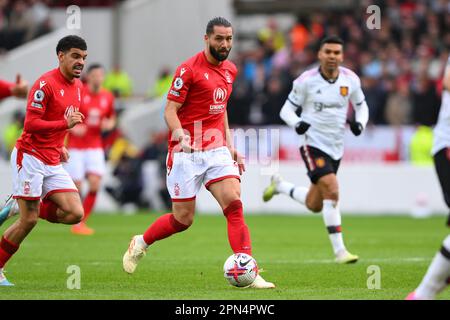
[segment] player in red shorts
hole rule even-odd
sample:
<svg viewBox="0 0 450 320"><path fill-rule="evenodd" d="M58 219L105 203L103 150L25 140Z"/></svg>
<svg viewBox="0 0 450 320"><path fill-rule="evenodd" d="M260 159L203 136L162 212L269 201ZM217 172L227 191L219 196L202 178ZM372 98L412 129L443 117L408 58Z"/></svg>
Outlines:
<svg viewBox="0 0 450 320"><path fill-rule="evenodd" d="M25 98L27 97L28 89L28 83L24 80L22 79L20 74L17 74L16 78L16 82L14 83L3 80L0 79L0 99L3 99L12 96L19 98Z"/></svg>
<svg viewBox="0 0 450 320"><path fill-rule="evenodd" d="M83 124L78 125L69 131L67 145L70 155L70 160L64 166L74 181L78 189L81 192L82 181L86 178L89 186L88 192L83 202L84 212L84 218L80 223L73 226L71 230L74 234L91 235L95 231L87 226L86 222L94 206L101 179L105 171L105 156L102 144L102 139L101 135L102 131L109 131L115 126L116 120L114 108L114 97L110 92L102 88L102 84L104 80L104 70L102 66L98 64L92 64L87 71L87 83L84 88L83 99L83 103L80 111L86 117Z"/></svg>
<svg viewBox="0 0 450 320"><path fill-rule="evenodd" d="M0 242L0 285L11 285L3 274L3 268L7 262L18 249L21 243L35 226L39 217L53 223L74 224L80 222L83 217L83 208L77 188L69 175L62 166L60 162L68 160L68 153L64 146L64 140L67 130L83 122L84 116L78 111L80 107L83 87L79 79L87 56L87 49L86 42L80 37L71 35L63 38L59 41L56 50L59 62L59 67L42 75L34 84L30 91L28 99L23 133L17 142L11 156L11 167L13 174L13 196L6 206L13 208L13 202L17 201L20 213L19 219L5 231Z"/></svg>
<svg viewBox="0 0 450 320"><path fill-rule="evenodd" d="M179 66L168 95L168 100L165 110L165 119L170 131L167 165L167 186L173 202L173 213L169 213L158 218L143 235L134 236L123 258L123 267L126 272L133 273L140 258L145 254L147 247L155 242L187 229L193 222L195 210L195 198L202 184L210 191L221 207L227 220L229 242L234 253L244 253L252 255L251 242L248 228L244 221L243 208L240 198L240 176L245 169L242 158L232 146L229 131L226 108L237 70L234 64L226 60L231 49L233 32L231 25L226 19L219 17L209 21L204 38L206 48ZM258 275L251 288L271 288L276 287Z"/></svg>

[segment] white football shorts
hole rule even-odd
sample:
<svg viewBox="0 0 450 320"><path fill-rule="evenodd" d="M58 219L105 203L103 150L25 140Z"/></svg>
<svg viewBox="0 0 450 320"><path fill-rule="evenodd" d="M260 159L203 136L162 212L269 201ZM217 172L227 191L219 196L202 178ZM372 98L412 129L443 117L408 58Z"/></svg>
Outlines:
<svg viewBox="0 0 450 320"><path fill-rule="evenodd" d="M11 165L13 181L13 198L18 198L28 200L38 200L49 196L54 193L63 192L78 192L78 191L72 179L61 164L57 165L47 165L35 157L26 153L21 152L14 148L11 155Z"/></svg>
<svg viewBox="0 0 450 320"><path fill-rule="evenodd" d="M94 148L90 149L68 149L70 156L68 162L64 164L64 167L74 181L81 181L85 179L88 174L92 174L97 175L101 177L104 175L106 169L105 160L105 156L104 152L102 148Z"/></svg>
<svg viewBox="0 0 450 320"><path fill-rule="evenodd" d="M226 146L209 150L190 153L180 152L169 153L167 159L167 187L173 202L189 201L194 200L203 183L207 189L213 183L229 178L235 178L240 181L239 169L237 163L233 159L228 149Z"/></svg>

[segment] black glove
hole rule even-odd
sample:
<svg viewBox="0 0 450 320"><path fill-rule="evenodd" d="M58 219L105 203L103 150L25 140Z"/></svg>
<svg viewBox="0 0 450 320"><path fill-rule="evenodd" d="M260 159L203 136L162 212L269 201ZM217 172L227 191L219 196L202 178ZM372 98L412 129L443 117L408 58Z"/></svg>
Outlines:
<svg viewBox="0 0 450 320"><path fill-rule="evenodd" d="M309 129L310 125L309 123L302 121L300 121L300 122L296 124L295 129L297 133L297 134L301 135L303 134Z"/></svg>
<svg viewBox="0 0 450 320"><path fill-rule="evenodd" d="M359 136L362 132L363 131L363 127L361 123L359 122L349 122L350 126L350 128L352 132L355 136Z"/></svg>

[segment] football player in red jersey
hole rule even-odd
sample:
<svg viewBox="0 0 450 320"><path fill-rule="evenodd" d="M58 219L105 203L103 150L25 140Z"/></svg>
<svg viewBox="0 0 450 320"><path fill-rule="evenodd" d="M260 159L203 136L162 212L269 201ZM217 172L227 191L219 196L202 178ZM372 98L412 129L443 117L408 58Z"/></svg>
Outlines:
<svg viewBox="0 0 450 320"><path fill-rule="evenodd" d="M31 89L28 99L23 133L17 142L11 156L11 167L13 174L13 195L1 212L8 208L13 211L17 200L20 218L4 232L0 242L0 285L12 285L3 275L3 267L17 250L22 242L35 226L39 217L53 223L74 224L79 223L83 217L83 208L78 191L70 176L62 167L61 162L68 159L68 153L64 146L64 140L67 130L83 122L84 116L80 111L83 86L79 78L83 69L87 55L87 46L85 41L77 36L71 35L63 38L59 41L56 50L59 63L59 67L44 74L36 81Z"/></svg>
<svg viewBox="0 0 450 320"><path fill-rule="evenodd" d="M178 68L168 95L165 111L165 119L169 129L169 153L167 161L167 186L173 202L173 213L169 213L158 218L143 235L134 236L123 258L123 267L126 272L133 273L139 260L145 253L148 246L175 233L184 231L193 223L195 208L195 198L203 183L221 206L227 221L229 243L234 253L252 254L250 237L248 228L244 221L243 208L240 198L240 176L245 169L243 159L233 147L229 131L226 107L237 71L236 67L233 63L226 60L232 47L233 30L231 24L225 18L217 17L208 22L204 38L205 49L181 64ZM259 274L256 279L250 286L254 288L273 288L275 284L265 281Z"/></svg>
<svg viewBox="0 0 450 320"><path fill-rule="evenodd" d="M67 145L70 155L70 159L64 166L74 181L78 189L81 193L82 182L86 177L89 187L88 191L83 201L84 213L84 218L79 224L73 225L71 230L73 234L88 235L94 234L94 230L85 224L94 206L101 179L105 171L105 154L102 145L102 131L109 131L114 128L116 121L114 106L114 95L101 87L104 80L104 68L99 64L92 64L87 71L87 83L84 88L83 98L83 103L80 112L86 116L84 123L77 126L69 130Z"/></svg>
<svg viewBox="0 0 450 320"><path fill-rule="evenodd" d="M19 98L26 98L28 93L28 85L27 81L23 80L20 74L17 74L15 83L13 83L3 80L0 79L0 99L6 98L12 96Z"/></svg>

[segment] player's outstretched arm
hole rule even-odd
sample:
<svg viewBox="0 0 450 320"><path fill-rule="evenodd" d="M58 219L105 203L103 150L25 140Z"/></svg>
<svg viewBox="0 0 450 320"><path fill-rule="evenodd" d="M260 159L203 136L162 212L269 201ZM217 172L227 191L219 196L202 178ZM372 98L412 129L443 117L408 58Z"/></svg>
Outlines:
<svg viewBox="0 0 450 320"><path fill-rule="evenodd" d="M0 80L0 99L2 99L10 96L14 96L20 98L26 98L28 93L28 82L27 82L22 79L20 74L18 74L16 78L16 82L15 83L11 83L3 80Z"/></svg>
<svg viewBox="0 0 450 320"><path fill-rule="evenodd" d="M16 81L14 85L11 89L11 94L16 97L19 98L23 98L23 99L27 98L28 90L28 82L22 79L21 75L19 74L17 74L16 79Z"/></svg>

